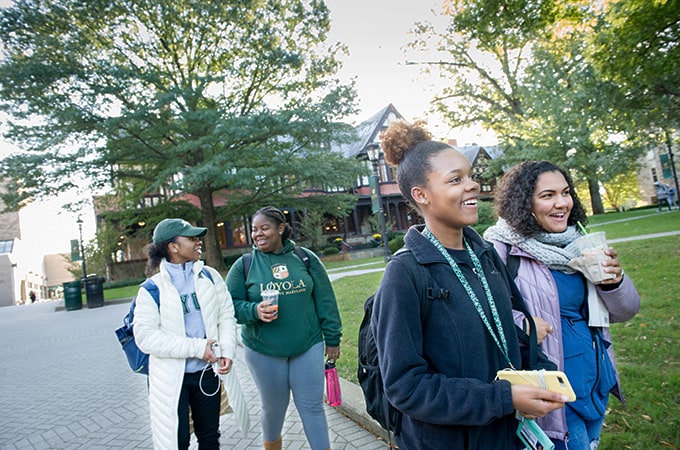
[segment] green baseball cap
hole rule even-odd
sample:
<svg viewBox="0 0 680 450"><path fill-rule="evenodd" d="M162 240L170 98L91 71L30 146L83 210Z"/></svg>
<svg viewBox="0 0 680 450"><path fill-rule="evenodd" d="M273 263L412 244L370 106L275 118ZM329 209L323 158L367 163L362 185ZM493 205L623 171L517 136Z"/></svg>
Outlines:
<svg viewBox="0 0 680 450"><path fill-rule="evenodd" d="M168 218L170 219L165 219L158 223L153 233L153 244L159 244L172 239L178 236L193 237L202 236L207 233L207 228L201 227L195 227L185 220L177 218Z"/></svg>

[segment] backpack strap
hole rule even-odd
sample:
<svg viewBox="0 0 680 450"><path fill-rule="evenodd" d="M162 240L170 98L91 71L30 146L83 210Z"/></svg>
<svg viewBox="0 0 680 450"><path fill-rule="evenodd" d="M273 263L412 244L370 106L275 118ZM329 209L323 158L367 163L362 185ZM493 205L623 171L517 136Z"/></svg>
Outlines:
<svg viewBox="0 0 680 450"><path fill-rule="evenodd" d="M505 242L506 250L506 266L510 275L511 279L514 280L517 276L520 263L520 258L518 255L514 255L510 253L511 248L511 244Z"/></svg>
<svg viewBox="0 0 680 450"><path fill-rule="evenodd" d="M426 265L420 264L415 258L410 249L403 247L392 256L393 259L400 259L404 264L408 268L417 291L420 302L421 320L422 329L425 329L430 317L432 306L432 301L438 299L448 299L450 294L448 290L439 288Z"/></svg>
<svg viewBox="0 0 680 450"><path fill-rule="evenodd" d="M496 251L493 252L495 264L506 274L505 280L508 288L511 294L512 309L522 313L528 323L528 328L531 332L527 333L522 327L515 326L516 332L521 343L527 346L528 352L528 368L533 369L544 368L547 370L556 370L555 365L547 359L540 349L537 340L535 323L531 314L528 310L521 294L513 280L516 276L520 261L520 257L516 255L509 255L510 245L506 243L507 253L507 262L505 265ZM511 269L515 271L513 275Z"/></svg>
<svg viewBox="0 0 680 450"><path fill-rule="evenodd" d="M305 266L307 270L308 272L311 264L309 254L301 247L295 246L294 249L295 254L301 259Z"/></svg>
<svg viewBox="0 0 680 450"><path fill-rule="evenodd" d="M418 263L410 249L403 247L392 256L392 259L400 259L405 266L410 269L409 273L416 288L420 304L421 329L425 331L431 315L433 301L436 299L449 299L449 291L439 288L426 265ZM397 435L401 432L401 425L402 415L398 414L394 426L394 434ZM389 411L387 398L383 395L383 411ZM386 414L387 425L389 430L391 419L390 414Z"/></svg>
<svg viewBox="0 0 680 450"><path fill-rule="evenodd" d="M214 285L214 280L212 275L204 266L199 273L198 277L201 278L201 277L205 277L208 278Z"/></svg>
<svg viewBox="0 0 680 450"><path fill-rule="evenodd" d="M151 278L147 278L140 286L146 290L147 290L157 305L160 306L159 288Z"/></svg>
<svg viewBox="0 0 680 450"><path fill-rule="evenodd" d="M157 285L152 278L148 278L139 286L143 288L149 293L156 304L160 307L160 300L159 289ZM207 278L214 284L213 276L206 268L202 268L199 273L199 277L203 276ZM135 298L132 305L131 304L131 309L134 309Z"/></svg>
<svg viewBox="0 0 680 450"><path fill-rule="evenodd" d="M295 246L293 251L304 264L308 272L311 262L309 254L301 247ZM246 280L248 275L251 264L252 264L253 252L242 254L243 273L244 275L244 280Z"/></svg>
<svg viewBox="0 0 680 450"><path fill-rule="evenodd" d="M252 260L253 256L252 252L244 254L243 253L242 260L243 268L244 282L247 278L248 274Z"/></svg>

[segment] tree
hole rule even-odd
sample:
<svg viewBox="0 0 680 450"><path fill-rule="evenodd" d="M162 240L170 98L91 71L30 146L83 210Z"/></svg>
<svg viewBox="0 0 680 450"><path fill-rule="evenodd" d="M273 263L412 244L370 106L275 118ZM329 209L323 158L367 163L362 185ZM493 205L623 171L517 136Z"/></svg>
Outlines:
<svg viewBox="0 0 680 450"><path fill-rule="evenodd" d="M670 136L677 135L680 124L680 34L680 2L669 0L650 1L640 0L619 0L611 5L603 21L592 36L589 56L594 66L598 68L601 76L619 84L625 93L630 110L637 113L637 127L640 134L648 136L646 144L656 143L667 147L669 156L673 160L672 140ZM672 163L674 181L676 190L680 189L678 178ZM647 133L640 133L641 129L646 129Z"/></svg>
<svg viewBox="0 0 680 450"><path fill-rule="evenodd" d="M362 170L359 163L329 150L331 142L347 140L354 131L340 119L354 110L354 87L341 84L333 77L339 66L336 56L344 47L324 44L330 21L328 10L321 0L276 0L208 2L181 0L172 2L127 0L118 2L65 0L56 2L24 0L0 12L0 35L4 44L4 60L0 65L0 107L13 117L7 136L27 151L5 158L0 164L0 175L11 188L3 198L9 207L17 208L33 199L61 192L83 178L92 192L105 188L115 192L123 209L136 209L146 195L155 194L165 202L193 195L200 207L200 223L211 230L206 237L206 258L209 265L224 268L215 223L249 212L264 204L275 204L299 197L303 188L349 187ZM325 204L347 209L351 197L339 195L325 198ZM215 198L224 198L224 206L216 206Z"/></svg>
<svg viewBox="0 0 680 450"><path fill-rule="evenodd" d="M616 175L630 170L639 154L639 148L616 137L628 123L617 108L620 95L616 84L600 79L590 63L584 58L585 38L601 13L586 1L529 1L507 2L496 0L448 0L444 12L452 17L446 31L438 32L431 26L422 25L417 29L420 39L414 42L414 48L425 48L433 38L440 42L437 48L446 59L420 63L439 69L441 74L454 82L433 103L453 127L480 123L496 133L505 154L490 166L493 171L526 159L547 159L571 169L588 182L593 211L599 213L604 212L600 192L601 183Z"/></svg>
<svg viewBox="0 0 680 450"><path fill-rule="evenodd" d="M589 56L604 78L615 81L622 86L633 105L645 110L657 110L665 122L677 129L680 125L680 53L680 3L672 0L649 1L645 0L620 0L612 2L596 32L592 34Z"/></svg>
<svg viewBox="0 0 680 450"><path fill-rule="evenodd" d="M440 55L440 60L413 60L409 63L421 65L428 71L437 71L441 77L450 81L450 86L444 89L433 101L433 105L452 127L463 127L479 124L494 131L502 142L517 141L513 134L513 123L524 118L525 112L523 101L523 79L526 68L531 61L531 47L555 19L556 1L551 0L541 1L522 0L510 2L497 0L445 0L443 14L450 17L448 25L441 30L429 23L417 24L414 31L417 38L409 45L415 51L434 50Z"/></svg>
<svg viewBox="0 0 680 450"><path fill-rule="evenodd" d="M321 249L321 245L323 242L323 224L324 218L323 214L316 210L307 210L304 214L301 220L296 225L301 234L309 240L311 249L317 252Z"/></svg>
<svg viewBox="0 0 680 450"><path fill-rule="evenodd" d="M548 159L571 170L577 178L587 182L593 214L605 213L601 193L601 186L621 174L630 172L638 166L637 162L642 150L636 142L625 138L625 133L631 131L629 118L621 92L616 84L599 78L591 64L584 56L585 43L584 34L590 28L586 26L569 27L556 38L534 45L534 62L527 70L525 102L527 106L526 120L520 123L516 134L521 136L526 148L508 157L516 162L523 159Z"/></svg>

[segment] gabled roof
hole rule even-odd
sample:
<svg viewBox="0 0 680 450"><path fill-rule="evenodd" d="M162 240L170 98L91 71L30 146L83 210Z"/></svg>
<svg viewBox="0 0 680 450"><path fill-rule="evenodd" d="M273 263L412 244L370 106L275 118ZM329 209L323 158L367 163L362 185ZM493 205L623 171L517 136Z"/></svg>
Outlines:
<svg viewBox="0 0 680 450"><path fill-rule="evenodd" d="M340 151L346 158L355 157L364 152L367 145L378 140L379 133L387 126L386 122L391 113L399 119L403 119L403 117L391 103L379 111L370 118L360 124L355 128L358 137L357 140L351 143L333 146L331 150Z"/></svg>
<svg viewBox="0 0 680 450"><path fill-rule="evenodd" d="M470 163L474 164L478 157L480 152L484 152L490 159L494 159L502 154L498 148L498 146L494 146L482 147L473 143L472 145L458 146L457 149L463 153L468 159Z"/></svg>

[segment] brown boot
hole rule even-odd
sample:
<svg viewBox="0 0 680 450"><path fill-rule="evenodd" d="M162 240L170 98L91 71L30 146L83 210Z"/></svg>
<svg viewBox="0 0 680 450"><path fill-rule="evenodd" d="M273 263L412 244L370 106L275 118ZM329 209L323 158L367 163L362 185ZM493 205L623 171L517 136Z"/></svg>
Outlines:
<svg viewBox="0 0 680 450"><path fill-rule="evenodd" d="M282 450L282 437L280 436L277 440L273 441L263 441L264 447L265 450Z"/></svg>

